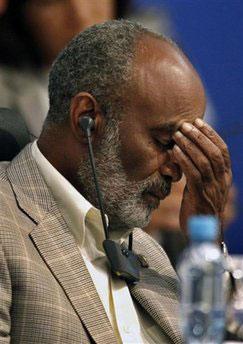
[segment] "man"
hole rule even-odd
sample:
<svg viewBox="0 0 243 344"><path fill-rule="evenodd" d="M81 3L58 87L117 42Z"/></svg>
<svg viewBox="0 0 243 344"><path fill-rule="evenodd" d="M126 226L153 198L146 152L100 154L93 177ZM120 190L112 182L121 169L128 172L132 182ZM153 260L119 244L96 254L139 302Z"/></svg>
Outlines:
<svg viewBox="0 0 243 344"><path fill-rule="evenodd" d="M1 205L0 212L1 264L0 333L2 342L23 343L152 343L182 343L178 322L177 278L164 252L154 240L137 227L144 227L149 221L151 212L170 192L171 183L179 180L183 171L187 180L181 207L181 227L185 228L188 217L193 214L214 214L221 217L231 180L230 160L226 146L219 136L201 119L205 108L204 90L199 77L185 56L172 42L145 29L139 25L128 21L112 21L87 29L73 40L58 57L51 70L49 82L50 109L39 141L27 146L10 164L1 164ZM100 187L103 196L104 210L108 217L110 238L119 242L126 241L128 234L133 230L133 251L146 257L148 265L140 268L140 281L136 284L127 286L125 282L111 275L102 246L104 237L89 159L86 133L80 128L80 120L87 115L93 119L94 125L91 136Z"/></svg>

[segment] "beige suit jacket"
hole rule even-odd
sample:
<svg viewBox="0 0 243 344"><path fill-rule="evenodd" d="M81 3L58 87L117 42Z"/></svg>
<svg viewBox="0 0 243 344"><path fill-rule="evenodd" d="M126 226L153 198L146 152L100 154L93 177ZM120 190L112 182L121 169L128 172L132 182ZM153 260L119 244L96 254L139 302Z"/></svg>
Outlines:
<svg viewBox="0 0 243 344"><path fill-rule="evenodd" d="M112 328L100 299L73 237L57 205L45 183L31 154L29 145L10 163L0 163L0 343L29 343L54 344L61 343L66 344L85 343L110 344L117 342ZM149 263L149 268L143 268L141 272L141 279L139 283L129 288L135 302L139 303L143 311L148 313L158 325L171 343L182 343L178 322L178 303L177 278L165 253L157 243L141 230L135 230L134 239L134 250L146 256Z"/></svg>

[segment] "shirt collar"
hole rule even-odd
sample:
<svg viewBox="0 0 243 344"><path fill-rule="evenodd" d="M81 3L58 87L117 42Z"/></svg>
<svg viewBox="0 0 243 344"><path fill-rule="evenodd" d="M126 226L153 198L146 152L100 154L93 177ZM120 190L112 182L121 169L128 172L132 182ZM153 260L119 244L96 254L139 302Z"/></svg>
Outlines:
<svg viewBox="0 0 243 344"><path fill-rule="evenodd" d="M34 141L32 145L32 154L47 185L50 189L76 241L83 254L91 261L96 259L105 255L102 244L105 237L100 212L97 208L93 207L91 203L86 200L73 186L64 176L60 174L48 160L44 156L39 149L36 141Z"/></svg>

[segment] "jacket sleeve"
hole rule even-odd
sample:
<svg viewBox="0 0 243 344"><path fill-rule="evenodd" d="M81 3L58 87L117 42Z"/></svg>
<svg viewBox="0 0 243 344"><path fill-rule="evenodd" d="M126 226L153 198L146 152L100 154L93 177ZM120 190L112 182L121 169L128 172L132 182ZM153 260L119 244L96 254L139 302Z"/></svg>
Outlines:
<svg viewBox="0 0 243 344"><path fill-rule="evenodd" d="M10 343L10 333L11 325L10 310L12 298L11 287L11 281L8 267L4 252L1 245L0 246L0 342L1 344Z"/></svg>

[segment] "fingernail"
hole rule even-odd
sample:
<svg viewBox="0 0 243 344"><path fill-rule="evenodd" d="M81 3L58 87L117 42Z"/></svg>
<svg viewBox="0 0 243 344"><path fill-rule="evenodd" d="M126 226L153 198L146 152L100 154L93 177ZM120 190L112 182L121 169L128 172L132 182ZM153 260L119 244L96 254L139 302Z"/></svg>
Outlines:
<svg viewBox="0 0 243 344"><path fill-rule="evenodd" d="M195 123L197 126L198 127L202 127L204 124L203 120L202 120L199 118L198 117L195 121Z"/></svg>
<svg viewBox="0 0 243 344"><path fill-rule="evenodd" d="M179 152L181 152L181 150L179 146L178 145L174 145L173 150Z"/></svg>
<svg viewBox="0 0 243 344"><path fill-rule="evenodd" d="M182 128L184 132L188 132L192 130L193 126L189 123L183 123L181 128Z"/></svg>
<svg viewBox="0 0 243 344"><path fill-rule="evenodd" d="M183 135L180 131L176 131L174 135L174 136L179 138L183 136Z"/></svg>

